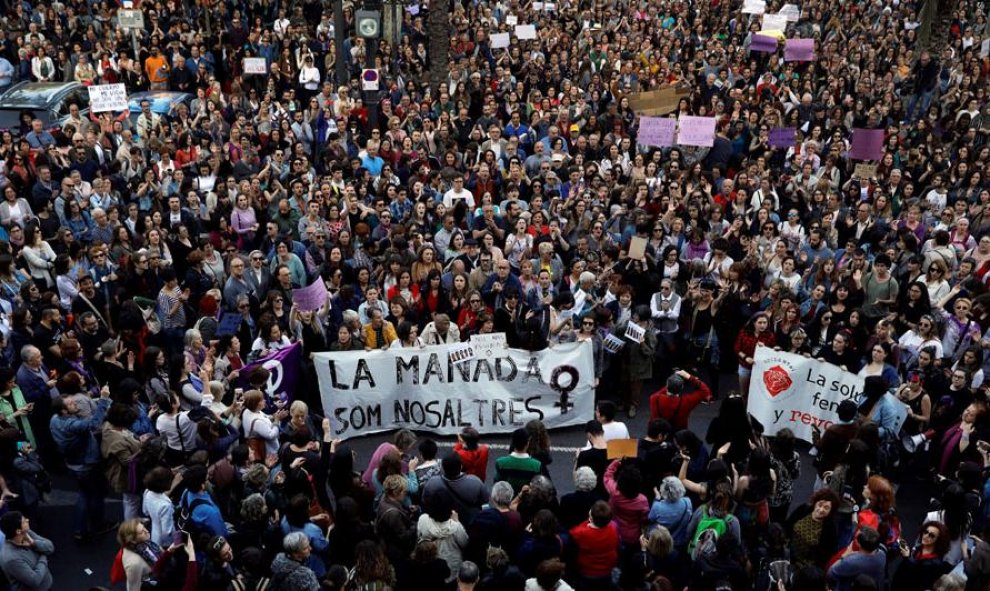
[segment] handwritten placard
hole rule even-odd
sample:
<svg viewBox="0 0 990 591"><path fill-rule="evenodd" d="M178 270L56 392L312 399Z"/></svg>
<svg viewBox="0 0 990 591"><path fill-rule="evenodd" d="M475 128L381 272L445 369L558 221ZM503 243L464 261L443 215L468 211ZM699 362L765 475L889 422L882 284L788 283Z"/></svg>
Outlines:
<svg viewBox="0 0 990 591"><path fill-rule="evenodd" d="M312 284L307 287L293 290L292 301L298 309L305 311L313 311L321 309L326 303L329 297L328 291L324 282L321 278L317 278Z"/></svg>
<svg viewBox="0 0 990 591"><path fill-rule="evenodd" d="M518 24L518 17L515 15L507 15L506 18L506 24L510 26L514 26Z"/></svg>
<svg viewBox="0 0 990 591"><path fill-rule="evenodd" d="M494 33L490 35L491 47L493 49L501 49L509 47L510 43L510 33Z"/></svg>
<svg viewBox="0 0 990 591"><path fill-rule="evenodd" d="M787 24L787 19L786 15L776 14L764 14L763 16L762 31L785 31Z"/></svg>
<svg viewBox="0 0 990 591"><path fill-rule="evenodd" d="M768 141L771 147L780 148L788 148L795 145L795 130L792 128L786 127L784 128L775 128L770 130L768 138Z"/></svg>
<svg viewBox="0 0 990 591"><path fill-rule="evenodd" d="M877 164L864 163L862 162L856 164L854 170L854 176L860 179L868 180L869 179L875 178L877 169Z"/></svg>
<svg viewBox="0 0 990 591"><path fill-rule="evenodd" d="M263 75L268 73L268 68L266 59L262 57L256 57L252 58L243 58L243 72L246 74L259 74Z"/></svg>
<svg viewBox="0 0 990 591"><path fill-rule="evenodd" d="M884 151L884 130L880 129L854 129L852 135L852 143L849 155L850 158L856 160L879 160L883 157Z"/></svg>
<svg viewBox="0 0 990 591"><path fill-rule="evenodd" d="M688 146L711 147L714 143L716 121L714 117L681 116L679 122L678 128L677 144Z"/></svg>
<svg viewBox="0 0 990 591"><path fill-rule="evenodd" d="M676 133L676 120L668 117L658 117L642 116L640 120L639 135L638 133L637 143L644 146L665 147L673 146Z"/></svg>
<svg viewBox="0 0 990 591"><path fill-rule="evenodd" d="M765 0L745 0L741 12L744 14L750 14L761 15L765 13L766 9L766 4Z"/></svg>
<svg viewBox="0 0 990 591"><path fill-rule="evenodd" d="M812 61L815 59L815 51L814 53L815 44L814 39L788 39L785 41L784 54L784 61L788 62L797 61L795 62Z"/></svg>
<svg viewBox="0 0 990 591"><path fill-rule="evenodd" d="M515 25L515 36L521 40L532 40L537 38L535 25L529 24L523 25Z"/></svg>
<svg viewBox="0 0 990 591"><path fill-rule="evenodd" d="M476 356L489 359L493 359L504 355L508 349L507 338L504 332L494 333L472 335L469 341L474 350Z"/></svg>
<svg viewBox="0 0 990 591"><path fill-rule="evenodd" d="M787 18L788 22L799 22L801 14L800 8L794 4L784 4L784 6L780 9L779 14L783 15Z"/></svg>
<svg viewBox="0 0 990 591"><path fill-rule="evenodd" d="M119 83L117 84L111 84L95 85L88 87L90 102L90 110L95 113L111 111L128 111L127 91L124 84Z"/></svg>

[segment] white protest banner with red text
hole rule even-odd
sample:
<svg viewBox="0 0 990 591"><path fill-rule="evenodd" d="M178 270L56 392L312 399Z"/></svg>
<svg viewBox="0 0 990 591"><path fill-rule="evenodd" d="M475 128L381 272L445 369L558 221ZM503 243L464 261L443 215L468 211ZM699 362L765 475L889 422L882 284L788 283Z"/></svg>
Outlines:
<svg viewBox="0 0 990 591"><path fill-rule="evenodd" d="M813 426L817 426L823 431L831 424L838 421L837 411L840 403L847 399L857 400L863 388L863 378L829 363L760 346L755 353L752 377L748 398L748 412L766 427L766 435L770 436L785 428L790 429L797 438L811 442Z"/></svg>

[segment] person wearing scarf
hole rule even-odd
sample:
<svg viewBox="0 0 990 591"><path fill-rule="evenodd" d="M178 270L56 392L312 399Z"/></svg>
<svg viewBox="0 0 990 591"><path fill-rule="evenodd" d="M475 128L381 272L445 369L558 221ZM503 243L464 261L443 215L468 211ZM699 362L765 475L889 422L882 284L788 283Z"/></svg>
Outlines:
<svg viewBox="0 0 990 591"><path fill-rule="evenodd" d="M126 581L126 591L141 591L144 581L152 581L159 577L171 558L178 550L183 549L187 559L184 583L180 591L191 591L196 588L198 580L198 571L194 546L191 539L187 535L185 542L175 543L166 550L152 540L150 532L139 519L130 519L120 524L117 537L121 547L117 554L111 569L111 583L115 584Z"/></svg>

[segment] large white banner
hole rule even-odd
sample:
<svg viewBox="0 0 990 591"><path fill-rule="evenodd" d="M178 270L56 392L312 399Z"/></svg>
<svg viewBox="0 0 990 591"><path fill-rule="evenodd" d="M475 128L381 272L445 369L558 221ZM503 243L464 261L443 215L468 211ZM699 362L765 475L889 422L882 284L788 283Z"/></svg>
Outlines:
<svg viewBox="0 0 990 591"><path fill-rule="evenodd" d="M777 351L771 348L761 346L756 351L748 399L748 412L766 427L765 435L773 435L783 428L788 428L800 439L811 442L813 426L818 426L823 432L831 424L838 421L837 410L840 403L846 399L857 400L863 389L863 379L832 364L799 355Z"/></svg>
<svg viewBox="0 0 990 591"><path fill-rule="evenodd" d="M541 419L549 429L583 424L594 417L594 369L591 343L571 343L536 352L508 348L494 358L479 356L457 363L450 359L451 345L359 352L327 352L313 354L324 408L332 423L335 437L347 438L394 429L407 428L448 435L458 434L465 426L472 426L484 433L510 432L533 419Z"/></svg>

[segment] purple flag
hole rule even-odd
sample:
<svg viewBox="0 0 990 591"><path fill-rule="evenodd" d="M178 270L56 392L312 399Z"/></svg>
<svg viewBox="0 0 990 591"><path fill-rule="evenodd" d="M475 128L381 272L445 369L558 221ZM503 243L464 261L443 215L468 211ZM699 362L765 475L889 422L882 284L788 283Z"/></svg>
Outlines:
<svg viewBox="0 0 990 591"><path fill-rule="evenodd" d="M322 278L318 277L312 284L304 288L293 290L292 300L298 309L305 311L313 311L321 309L326 303L330 295Z"/></svg>
<svg viewBox="0 0 990 591"><path fill-rule="evenodd" d="M288 401L294 400L296 390L302 370L302 344L298 342L286 348L271 353L267 356L245 365L239 372L239 385L248 387L248 378L253 370L259 367L263 367L269 371L270 375L267 386L267 393L273 398L282 397L283 393Z"/></svg>
<svg viewBox="0 0 990 591"><path fill-rule="evenodd" d="M755 34L751 37L750 51L759 52L772 53L777 50L777 40L775 37L763 35Z"/></svg>
<svg viewBox="0 0 990 591"><path fill-rule="evenodd" d="M784 54L784 62L795 61L812 61L816 58L814 53L815 45L814 39L787 39L785 43Z"/></svg>
<svg viewBox="0 0 990 591"><path fill-rule="evenodd" d="M850 158L856 160L880 160L884 154L884 146L885 132L881 129L853 129L852 136L852 145L849 154Z"/></svg>
<svg viewBox="0 0 990 591"><path fill-rule="evenodd" d="M794 146L796 142L795 135L795 131L793 128L786 127L782 128L774 128L770 130L768 139L770 147L781 148L788 148Z"/></svg>

